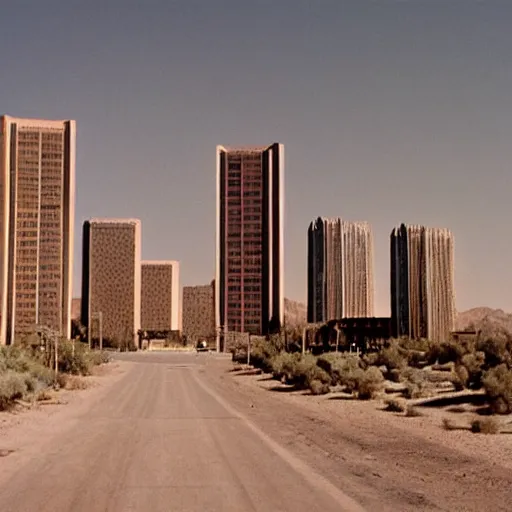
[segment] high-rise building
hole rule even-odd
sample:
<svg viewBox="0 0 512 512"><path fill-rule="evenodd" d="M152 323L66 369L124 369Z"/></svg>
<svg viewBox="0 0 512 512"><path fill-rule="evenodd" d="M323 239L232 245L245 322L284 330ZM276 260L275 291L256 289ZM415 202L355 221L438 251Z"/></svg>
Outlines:
<svg viewBox="0 0 512 512"><path fill-rule="evenodd" d="M115 346L127 346L138 342L137 334L141 326L141 224L139 219L92 219L85 222L83 228L83 262L81 320L82 324L87 327L89 337L94 341L101 335L105 343Z"/></svg>
<svg viewBox="0 0 512 512"><path fill-rule="evenodd" d="M391 302L392 332L395 337L407 336L413 338L425 338L440 341L448 340L450 333L454 329L455 315L454 270L454 241L452 233L446 229L402 224L391 232Z"/></svg>
<svg viewBox="0 0 512 512"><path fill-rule="evenodd" d="M373 241L371 228L367 222L348 222L336 217L332 219L319 217L309 225L308 234L308 322L312 323L323 322L334 319L370 317L374 316L373 253Z"/></svg>
<svg viewBox="0 0 512 512"><path fill-rule="evenodd" d="M284 190L284 148L282 144L275 143L267 147L232 149L217 146L216 294L216 325L223 331L247 332L257 334L265 334L279 330L283 323L284 313L283 234Z"/></svg>
<svg viewBox="0 0 512 512"><path fill-rule="evenodd" d="M214 339L216 333L215 324L215 280L210 285L192 286L183 287L183 333L189 340L196 341L200 338Z"/></svg>
<svg viewBox="0 0 512 512"><path fill-rule="evenodd" d="M19 337L33 331L36 326L47 327L69 338L71 334L71 313L75 188L75 161L76 123L71 120L56 121L16 118L2 115L0 122L0 344L11 344Z"/></svg>
<svg viewBox="0 0 512 512"><path fill-rule="evenodd" d="M171 330L175 331L179 330L179 262L175 261L142 261L141 272L141 329L144 331L160 331Z"/></svg>

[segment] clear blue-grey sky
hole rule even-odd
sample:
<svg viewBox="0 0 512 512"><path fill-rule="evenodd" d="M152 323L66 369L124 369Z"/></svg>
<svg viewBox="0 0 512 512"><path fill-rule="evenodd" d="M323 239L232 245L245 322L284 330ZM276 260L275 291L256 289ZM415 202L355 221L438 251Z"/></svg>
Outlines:
<svg viewBox="0 0 512 512"><path fill-rule="evenodd" d="M310 220L320 215L370 221L374 229L377 315L389 313L389 233L400 221L452 228L456 242L456 289L458 310L481 305L512 310L512 172L512 1L455 0L316 0L189 0L19 1L0 4L0 111L16 116L77 119L77 179L75 293L80 293L81 224L91 216L139 217L142 221L144 259L179 259L183 285L208 283L214 275L215 205L215 145L284 143L286 152L285 296L303 301L306 296L306 231Z"/></svg>

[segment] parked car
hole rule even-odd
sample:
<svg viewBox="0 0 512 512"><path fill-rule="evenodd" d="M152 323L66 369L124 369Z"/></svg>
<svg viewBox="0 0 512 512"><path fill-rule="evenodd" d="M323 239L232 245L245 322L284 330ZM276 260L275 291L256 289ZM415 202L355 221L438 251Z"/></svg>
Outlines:
<svg viewBox="0 0 512 512"><path fill-rule="evenodd" d="M201 340L197 342L196 347L196 351L199 352L204 351L208 351L208 346L206 341L205 340Z"/></svg>

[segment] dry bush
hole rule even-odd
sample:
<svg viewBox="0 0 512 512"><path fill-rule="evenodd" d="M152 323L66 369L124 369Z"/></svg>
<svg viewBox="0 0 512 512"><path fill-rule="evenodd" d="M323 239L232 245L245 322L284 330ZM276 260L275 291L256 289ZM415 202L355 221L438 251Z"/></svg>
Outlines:
<svg viewBox="0 0 512 512"><path fill-rule="evenodd" d="M458 430L459 428L454 422L454 421L448 418L443 418L442 425L443 423L443 428L446 430Z"/></svg>
<svg viewBox="0 0 512 512"><path fill-rule="evenodd" d="M67 390L82 390L86 389L90 386L89 385L88 381L84 378L79 376L73 375L69 375L66 381L65 388Z"/></svg>
<svg viewBox="0 0 512 512"><path fill-rule="evenodd" d="M411 405L408 405L406 411L406 417L418 417L423 416L423 414L419 408Z"/></svg>
<svg viewBox="0 0 512 512"><path fill-rule="evenodd" d="M469 373L465 366L461 365L456 365L452 373L451 377L451 381L453 384L456 391L460 391L466 388L468 383L469 377Z"/></svg>
<svg viewBox="0 0 512 512"><path fill-rule="evenodd" d="M428 380L429 378L427 372L417 369L409 368L404 371L403 376L406 382L406 387L404 391L404 396L409 399L422 398L430 396L433 391L433 384Z"/></svg>
<svg viewBox="0 0 512 512"><path fill-rule="evenodd" d="M49 389L43 389L37 393L35 398L37 402L38 401L47 401L53 399L53 396Z"/></svg>
<svg viewBox="0 0 512 512"><path fill-rule="evenodd" d="M490 406L493 412L499 414L508 414L512 412L512 370L508 369L504 363L491 369L484 374L483 380L483 384L490 402Z"/></svg>
<svg viewBox="0 0 512 512"><path fill-rule="evenodd" d="M355 372L360 369L360 358L357 356L332 353L319 356L316 364L330 376L332 385L337 385L346 386L350 384L354 373Z"/></svg>
<svg viewBox="0 0 512 512"><path fill-rule="evenodd" d="M384 378L381 371L377 368L373 366L363 370L360 369L355 372L353 377L355 389L358 398L362 400L367 400L375 397L382 389L384 385Z"/></svg>
<svg viewBox="0 0 512 512"><path fill-rule="evenodd" d="M397 340L400 347L408 351L411 351L425 353L429 350L431 343L429 340L423 338L419 339L410 338L404 337Z"/></svg>
<svg viewBox="0 0 512 512"><path fill-rule="evenodd" d="M328 384L316 379L313 379L309 384L309 389L311 390L311 394L316 395L321 395L329 393L330 389L330 387Z"/></svg>
<svg viewBox="0 0 512 512"><path fill-rule="evenodd" d="M406 403L403 399L391 398L392 399L387 399L385 402L387 406L385 409L386 411L395 412L405 412L407 407Z"/></svg>
<svg viewBox="0 0 512 512"><path fill-rule="evenodd" d="M387 373L387 379L392 382L396 383L403 382L402 371L398 369L394 369L388 372Z"/></svg>
<svg viewBox="0 0 512 512"><path fill-rule="evenodd" d="M396 369L401 369L407 366L407 358L403 350L402 351L397 343L392 343L389 347L385 348L378 353L378 357L377 362L375 366L386 366L387 370L390 371Z"/></svg>
<svg viewBox="0 0 512 512"><path fill-rule="evenodd" d="M471 424L471 431L475 433L492 434L499 434L501 429L500 422L496 418L490 417L486 417L475 419Z"/></svg>
<svg viewBox="0 0 512 512"><path fill-rule="evenodd" d="M432 367L432 371L445 372L452 372L455 366L455 362L446 362L448 363L438 364L433 364Z"/></svg>
<svg viewBox="0 0 512 512"><path fill-rule="evenodd" d="M255 367L259 368L268 373L272 372L272 365L271 360L278 355L281 351L275 342L275 340L255 339L251 345L250 363Z"/></svg>
<svg viewBox="0 0 512 512"><path fill-rule="evenodd" d="M280 380L283 380L288 383L292 382L294 376L297 370L297 365L300 359L300 354L292 354L283 352L271 358L271 363L272 373L274 377Z"/></svg>
<svg viewBox="0 0 512 512"><path fill-rule="evenodd" d="M4 410L9 408L13 404L14 400L21 399L27 393L28 389L26 379L27 374L19 373L9 370L0 375L0 410Z"/></svg>
<svg viewBox="0 0 512 512"><path fill-rule="evenodd" d="M477 352L465 354L462 359L462 364L466 369L468 373L467 387L471 389L479 389L482 387L482 383L483 371L485 363L485 353L478 350Z"/></svg>
<svg viewBox="0 0 512 512"><path fill-rule="evenodd" d="M467 351L467 349L461 344L451 341L446 342L430 342L429 348L426 355L426 359L430 365L434 365L436 363L443 365L447 363L452 363L459 362Z"/></svg>

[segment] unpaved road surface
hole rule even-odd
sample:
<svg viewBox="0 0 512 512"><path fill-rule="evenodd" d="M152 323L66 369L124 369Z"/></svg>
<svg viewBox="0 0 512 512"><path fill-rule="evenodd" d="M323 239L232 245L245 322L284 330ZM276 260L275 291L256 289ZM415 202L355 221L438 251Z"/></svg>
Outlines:
<svg viewBox="0 0 512 512"><path fill-rule="evenodd" d="M0 434L0 450L10 454L0 458L0 508L1 512L64 511L172 511L267 512L294 511L509 510L512 502L512 474L502 468L421 442L402 431L383 431L380 424L371 425L360 435L351 431L341 432L334 419L274 392L262 389L228 372L231 363L224 358L209 354L137 353L118 357L123 372L91 391L79 392L83 398L60 407L51 415L27 414L27 420Z"/></svg>

